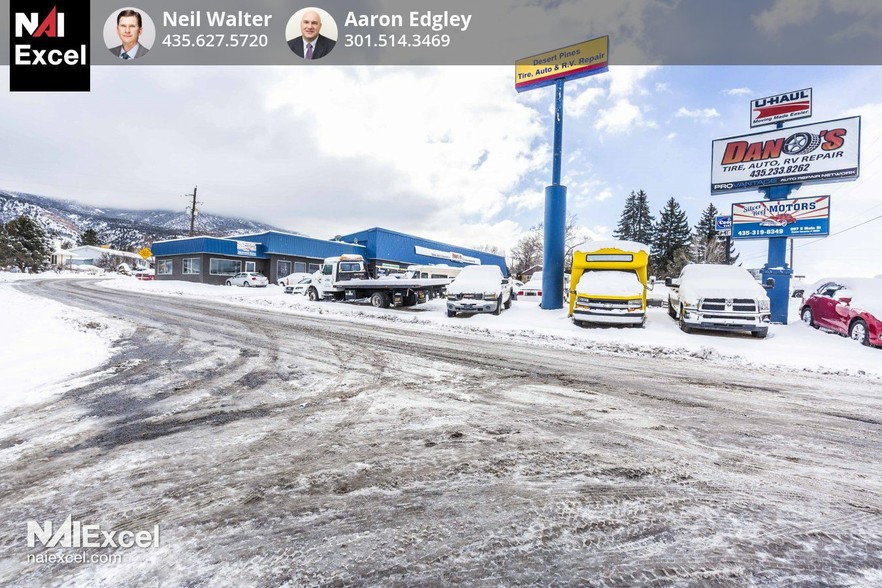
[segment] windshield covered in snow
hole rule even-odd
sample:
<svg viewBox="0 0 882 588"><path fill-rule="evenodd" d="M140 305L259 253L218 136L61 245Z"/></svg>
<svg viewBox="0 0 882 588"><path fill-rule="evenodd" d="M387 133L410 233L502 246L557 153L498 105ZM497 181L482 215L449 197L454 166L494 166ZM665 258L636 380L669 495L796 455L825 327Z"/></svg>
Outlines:
<svg viewBox="0 0 882 588"><path fill-rule="evenodd" d="M644 288L635 271L611 270L594 270L583 273L576 288L577 295L600 295L622 297L632 296L637 297L642 297Z"/></svg>

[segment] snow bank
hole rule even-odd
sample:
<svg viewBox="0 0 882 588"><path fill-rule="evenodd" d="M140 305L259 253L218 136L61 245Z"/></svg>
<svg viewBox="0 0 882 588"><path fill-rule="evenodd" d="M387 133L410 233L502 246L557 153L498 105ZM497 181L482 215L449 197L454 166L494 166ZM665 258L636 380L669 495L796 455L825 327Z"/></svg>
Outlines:
<svg viewBox="0 0 882 588"><path fill-rule="evenodd" d="M6 335L0 339L0 372L3 378L3 392L0 396L0 411L8 410L20 405L40 402L73 386L70 376L98 367L111 357L113 343L125 334L128 328L124 323L96 313L76 310L50 300L22 293L14 286L17 282L35 280L36 276L4 276L0 277L0 305L3 309L3 328ZM58 279L52 274L48 274L48 279Z"/></svg>

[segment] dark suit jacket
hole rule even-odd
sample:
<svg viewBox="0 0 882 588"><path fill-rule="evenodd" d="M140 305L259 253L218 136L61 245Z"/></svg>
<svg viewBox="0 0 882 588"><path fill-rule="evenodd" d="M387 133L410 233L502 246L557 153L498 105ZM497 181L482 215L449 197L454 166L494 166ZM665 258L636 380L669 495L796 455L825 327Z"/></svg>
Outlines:
<svg viewBox="0 0 882 588"><path fill-rule="evenodd" d="M318 59L328 54L334 47L337 42L319 34L314 44L313 53L313 59ZM292 51L300 57L304 57L304 52L303 37L298 35L298 37L287 42Z"/></svg>
<svg viewBox="0 0 882 588"><path fill-rule="evenodd" d="M140 44L137 55L133 58L135 59L139 58L149 53L149 49ZM120 57L123 48L121 44L120 46L113 47L108 50L117 57Z"/></svg>

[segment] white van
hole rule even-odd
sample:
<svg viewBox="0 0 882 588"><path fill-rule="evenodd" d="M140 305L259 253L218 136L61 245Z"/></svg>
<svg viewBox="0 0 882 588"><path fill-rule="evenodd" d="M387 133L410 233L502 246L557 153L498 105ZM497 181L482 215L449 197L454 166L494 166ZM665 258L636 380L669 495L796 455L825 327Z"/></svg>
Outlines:
<svg viewBox="0 0 882 588"><path fill-rule="evenodd" d="M457 277L463 268L444 265L412 265L407 267L407 272L410 273L412 278L417 279L453 279Z"/></svg>

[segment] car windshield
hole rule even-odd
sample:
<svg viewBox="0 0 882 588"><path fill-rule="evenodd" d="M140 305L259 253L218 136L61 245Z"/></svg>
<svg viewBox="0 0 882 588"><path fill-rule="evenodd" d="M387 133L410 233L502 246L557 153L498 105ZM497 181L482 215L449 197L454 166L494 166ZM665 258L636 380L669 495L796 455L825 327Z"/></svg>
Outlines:
<svg viewBox="0 0 882 588"><path fill-rule="evenodd" d="M298 284L306 284L311 283L312 279L311 277L306 277L308 278L304 278L299 281Z"/></svg>

